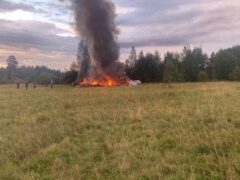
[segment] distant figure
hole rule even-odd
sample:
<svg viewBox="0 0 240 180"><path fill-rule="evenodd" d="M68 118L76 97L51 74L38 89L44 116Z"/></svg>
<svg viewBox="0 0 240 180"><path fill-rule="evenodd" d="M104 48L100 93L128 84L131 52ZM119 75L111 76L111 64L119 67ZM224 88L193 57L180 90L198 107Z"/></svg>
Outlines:
<svg viewBox="0 0 240 180"><path fill-rule="evenodd" d="M52 79L50 82L50 88L53 89L54 83Z"/></svg>
<svg viewBox="0 0 240 180"><path fill-rule="evenodd" d="M28 82L26 80L25 85L26 90L28 90L28 86L29 86Z"/></svg>
<svg viewBox="0 0 240 180"><path fill-rule="evenodd" d="M37 84L35 80L33 83L33 88L36 89L37 88Z"/></svg>
<svg viewBox="0 0 240 180"><path fill-rule="evenodd" d="M20 84L21 83L17 82L17 89L20 89Z"/></svg>

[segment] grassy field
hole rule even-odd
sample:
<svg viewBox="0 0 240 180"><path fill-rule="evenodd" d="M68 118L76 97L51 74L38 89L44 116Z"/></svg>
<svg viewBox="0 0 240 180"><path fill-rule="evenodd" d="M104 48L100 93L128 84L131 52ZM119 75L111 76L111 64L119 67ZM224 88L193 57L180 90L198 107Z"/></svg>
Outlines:
<svg viewBox="0 0 240 180"><path fill-rule="evenodd" d="M27 92L23 89L17 91L14 86L0 86L0 179L20 179L24 180L39 179L49 180L54 179L66 180L91 179L182 179L203 180L207 179L222 180L240 179L240 83L221 83L176 84L170 89L161 84L151 85L144 85L136 87L94 88L81 89L64 86L57 87L53 90L43 87L36 89L31 89Z"/></svg>

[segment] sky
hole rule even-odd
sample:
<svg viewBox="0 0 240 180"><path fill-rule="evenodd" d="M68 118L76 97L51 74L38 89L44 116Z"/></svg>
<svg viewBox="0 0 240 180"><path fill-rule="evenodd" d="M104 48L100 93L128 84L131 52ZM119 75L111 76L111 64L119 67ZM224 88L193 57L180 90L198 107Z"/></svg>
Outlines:
<svg viewBox="0 0 240 180"><path fill-rule="evenodd" d="M132 46L136 46L137 51L153 52L157 49L163 57L167 51L181 51L182 47L187 45L200 46L209 54L222 48L232 47L234 45L240 44L240 0L112 0L116 7L116 23L120 31L118 39L121 49L121 55L120 60L124 61L127 57ZM33 66L40 65L44 65L54 69L67 70L72 62L76 60L77 47L80 39L74 28L74 20L72 11L68 2L60 2L57 0L0 0L0 66L4 66L6 58L10 55L15 55L20 65L29 65Z"/></svg>

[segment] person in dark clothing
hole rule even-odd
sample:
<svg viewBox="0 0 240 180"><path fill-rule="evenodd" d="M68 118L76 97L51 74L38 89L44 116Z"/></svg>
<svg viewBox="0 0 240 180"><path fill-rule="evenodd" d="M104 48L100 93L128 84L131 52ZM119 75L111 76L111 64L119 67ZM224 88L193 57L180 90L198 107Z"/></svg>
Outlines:
<svg viewBox="0 0 240 180"><path fill-rule="evenodd" d="M17 89L20 89L20 84L21 83L17 82Z"/></svg>
<svg viewBox="0 0 240 180"><path fill-rule="evenodd" d="M37 84L35 80L33 83L33 88L36 89L37 88Z"/></svg>
<svg viewBox="0 0 240 180"><path fill-rule="evenodd" d="M29 86L28 82L26 80L25 85L26 90L28 90L28 86Z"/></svg>

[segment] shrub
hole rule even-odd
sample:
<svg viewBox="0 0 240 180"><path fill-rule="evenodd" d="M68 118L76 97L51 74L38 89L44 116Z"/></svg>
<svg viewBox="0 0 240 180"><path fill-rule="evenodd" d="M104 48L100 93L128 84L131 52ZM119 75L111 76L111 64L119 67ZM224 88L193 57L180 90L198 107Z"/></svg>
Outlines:
<svg viewBox="0 0 240 180"><path fill-rule="evenodd" d="M202 82L205 82L209 80L209 76L207 72L204 71L200 71L198 75L198 80Z"/></svg>

